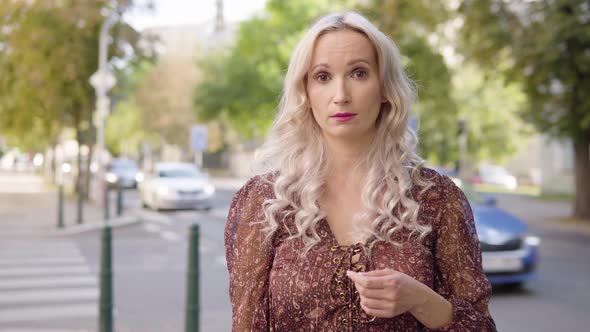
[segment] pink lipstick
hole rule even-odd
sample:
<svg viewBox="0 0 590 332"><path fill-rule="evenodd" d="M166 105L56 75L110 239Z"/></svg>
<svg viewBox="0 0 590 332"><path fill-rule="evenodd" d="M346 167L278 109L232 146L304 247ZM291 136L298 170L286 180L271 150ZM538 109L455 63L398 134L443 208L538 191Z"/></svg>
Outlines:
<svg viewBox="0 0 590 332"><path fill-rule="evenodd" d="M353 119L357 114L356 113L352 113L342 112L343 113L338 113L334 114L331 116L330 117L335 119L336 121L343 122L349 121Z"/></svg>

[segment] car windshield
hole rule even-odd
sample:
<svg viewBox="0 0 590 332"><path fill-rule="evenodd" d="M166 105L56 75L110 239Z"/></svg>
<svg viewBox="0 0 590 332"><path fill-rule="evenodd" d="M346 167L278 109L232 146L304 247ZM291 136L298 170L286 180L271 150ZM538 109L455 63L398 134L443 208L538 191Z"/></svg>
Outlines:
<svg viewBox="0 0 590 332"><path fill-rule="evenodd" d="M197 176L199 174L196 170L192 169L168 169L166 170L162 170L158 171L158 176L161 178L176 178L193 177Z"/></svg>
<svg viewBox="0 0 590 332"><path fill-rule="evenodd" d="M131 161L120 161L114 162L109 165L109 169L112 170L134 170L138 169L138 167L135 162L130 160Z"/></svg>

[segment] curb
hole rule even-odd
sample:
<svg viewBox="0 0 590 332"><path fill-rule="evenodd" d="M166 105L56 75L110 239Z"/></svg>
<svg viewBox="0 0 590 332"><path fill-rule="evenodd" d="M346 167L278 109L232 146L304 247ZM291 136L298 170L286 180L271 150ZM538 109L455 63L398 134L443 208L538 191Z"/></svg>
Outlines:
<svg viewBox="0 0 590 332"><path fill-rule="evenodd" d="M140 217L135 215L128 215L126 216L119 217L117 218L113 218L103 222L96 221L78 225L68 226L67 228L55 230L50 236L56 236L73 235L85 233L103 229L107 224L113 228L117 228L134 224L141 222Z"/></svg>

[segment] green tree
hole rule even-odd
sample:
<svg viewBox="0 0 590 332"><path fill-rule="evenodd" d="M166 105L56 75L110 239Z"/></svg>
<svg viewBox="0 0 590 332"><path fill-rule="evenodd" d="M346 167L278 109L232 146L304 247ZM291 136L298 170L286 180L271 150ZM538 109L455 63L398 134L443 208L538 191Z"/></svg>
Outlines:
<svg viewBox="0 0 590 332"><path fill-rule="evenodd" d="M60 132L67 127L75 127L78 143L91 145L91 117L94 106L94 91L88 82L89 77L97 70L99 29L105 18L105 12L117 11L119 20L110 33L114 38L110 51L112 56L122 62L132 63L134 57L143 54L137 46L139 35L132 28L121 21L122 14L133 6L133 1L125 0L45 0L32 1L1 1L0 6L0 73L0 131L25 147L36 148L54 144ZM82 164L78 156L78 170Z"/></svg>
<svg viewBox="0 0 590 332"><path fill-rule="evenodd" d="M502 75L487 75L477 66L473 64L463 64L453 71L453 98L457 104L459 117L465 120L468 140L467 153L468 160L477 161L485 160L501 163L503 159L516 151L524 138L533 132L533 128L522 121L519 116L519 112L526 106L527 98L519 84L513 83L506 85Z"/></svg>
<svg viewBox="0 0 590 332"><path fill-rule="evenodd" d="M309 0L297 1L271 0L267 2L265 15L242 22L237 33L235 45L228 50L207 55L198 61L202 74L202 80L196 85L194 103L198 118L205 121L222 118L227 120L229 127L235 130L243 139L259 139L264 137L273 119L281 90L283 77L286 70L291 52L306 28L313 19L330 10L344 9L347 5L351 5L354 1L330 1L326 0L316 1Z"/></svg>
<svg viewBox="0 0 590 332"><path fill-rule="evenodd" d="M586 95L590 88L590 58L587 53L590 48L590 6L586 0L569 0L539 1L463 0L459 10L464 22L461 32L463 43L462 49L468 59L476 61L490 70L502 70L507 76L508 80L522 83L530 104L522 115L526 120L531 122L542 132L559 137L565 137L572 140L574 148L576 196L574 204L574 216L583 219L590 219L590 149L590 98Z"/></svg>
<svg viewBox="0 0 590 332"><path fill-rule="evenodd" d="M174 57L161 59L157 62L147 61L142 63L131 73L126 95L118 105L113 115L109 118L106 137L109 148L116 152L121 152L122 145L126 147L127 152L136 151L142 143L147 143L154 148L158 148L165 144L172 144L188 149L190 127L195 123L195 116L193 111L191 95L193 87L199 76L198 71L191 59Z"/></svg>
<svg viewBox="0 0 590 332"><path fill-rule="evenodd" d="M419 119L420 154L432 162L445 164L458 159L458 145L456 141L457 123L457 107L452 97L451 75L443 57L438 50L432 44L428 42L428 38L437 32L437 28L448 20L449 12L442 2L422 0L373 0L366 3L361 9L377 26L395 41L404 57L404 63L407 73L417 84L419 99L413 110L414 115Z"/></svg>

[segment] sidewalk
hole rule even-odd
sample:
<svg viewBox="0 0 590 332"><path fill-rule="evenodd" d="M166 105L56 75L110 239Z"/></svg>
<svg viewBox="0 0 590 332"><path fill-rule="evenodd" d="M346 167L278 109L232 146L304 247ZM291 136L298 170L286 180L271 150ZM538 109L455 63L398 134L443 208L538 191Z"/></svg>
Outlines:
<svg viewBox="0 0 590 332"><path fill-rule="evenodd" d="M64 228L57 229L57 208L58 196L55 189L45 184L42 178L34 174L22 173L0 173L0 332L78 332L95 331L98 317L98 277L74 241L69 234L85 231L98 231L103 224L102 209L90 204L84 204L84 224L78 225L76 221L76 202L66 199L64 209ZM128 223L138 218L128 216L114 220L116 226Z"/></svg>
<svg viewBox="0 0 590 332"><path fill-rule="evenodd" d="M529 196L517 194L493 194L497 198L498 206L526 222L530 226L543 229L587 235L590 236L590 224L578 223L574 223L563 221L570 218L572 214L572 203L559 201L546 201L537 199Z"/></svg>

